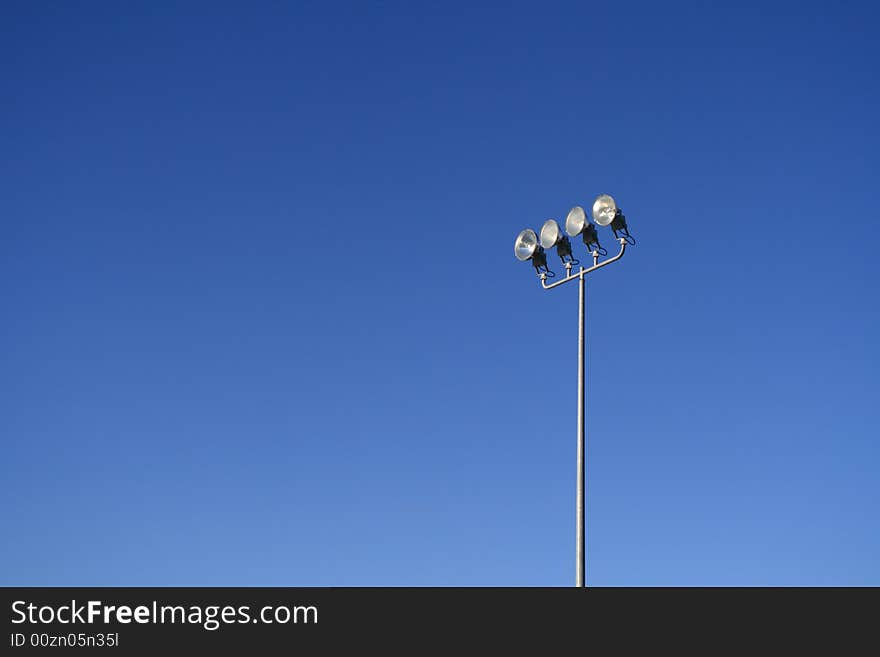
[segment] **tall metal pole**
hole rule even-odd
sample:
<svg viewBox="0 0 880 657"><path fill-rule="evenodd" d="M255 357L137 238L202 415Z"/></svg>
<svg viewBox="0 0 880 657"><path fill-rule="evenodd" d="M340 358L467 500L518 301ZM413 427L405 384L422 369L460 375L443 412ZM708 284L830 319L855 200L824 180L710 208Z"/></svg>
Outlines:
<svg viewBox="0 0 880 657"><path fill-rule="evenodd" d="M585 277L582 272L579 278L579 311L578 352L578 409L577 432L577 512L576 587L585 587L585 438Z"/></svg>
<svg viewBox="0 0 880 657"><path fill-rule="evenodd" d="M577 479L576 516L576 587L585 587L586 559L585 548L586 528L585 505L585 331L585 276L623 257L628 242L623 236L617 239L620 246L618 254L599 263L600 252L596 250L592 251L593 266L586 268L581 267L577 273L571 273L571 263L566 263L566 277L549 284L547 272L540 273L541 284L544 289L551 289L578 279L579 291L578 374Z"/></svg>

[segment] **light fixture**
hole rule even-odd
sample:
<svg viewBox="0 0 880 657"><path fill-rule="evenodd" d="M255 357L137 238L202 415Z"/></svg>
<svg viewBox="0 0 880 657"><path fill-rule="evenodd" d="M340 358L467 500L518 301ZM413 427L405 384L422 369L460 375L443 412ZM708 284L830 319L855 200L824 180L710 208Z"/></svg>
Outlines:
<svg viewBox="0 0 880 657"><path fill-rule="evenodd" d="M515 241L515 254L518 260L523 261L531 260L535 269L539 274L543 272L549 273L552 277L552 272L547 268L546 255L543 248L538 243L538 238L534 230L526 229L519 233Z"/></svg>
<svg viewBox="0 0 880 657"><path fill-rule="evenodd" d="M590 251L598 250L604 254L606 253L599 243L598 236L595 226L587 221L585 210L580 206L575 206L569 212L566 219L566 232L573 237L581 235L584 243Z"/></svg>
<svg viewBox="0 0 880 657"><path fill-rule="evenodd" d="M538 247L538 239L536 233L530 229L525 229L518 234L515 243L515 256L521 261L526 261L532 258Z"/></svg>
<svg viewBox="0 0 880 657"><path fill-rule="evenodd" d="M592 212L593 221L598 225L603 226L607 226L611 224L618 210L615 201L611 195L603 194L597 197L593 205Z"/></svg>
<svg viewBox="0 0 880 657"><path fill-rule="evenodd" d="M553 219L548 219L543 225L540 232L540 240L541 246L545 249L556 247L557 254L563 263L573 260L570 241L562 232L557 222Z"/></svg>
<svg viewBox="0 0 880 657"><path fill-rule="evenodd" d="M561 236L561 232L557 223L554 219L548 219L543 225L540 231L540 242L542 247L546 249L552 248L554 246L558 243Z"/></svg>
<svg viewBox="0 0 880 657"><path fill-rule="evenodd" d="M565 223L565 227L566 233L573 238L582 233L586 224L586 215L584 209L580 206L575 206L568 213Z"/></svg>
<svg viewBox="0 0 880 657"><path fill-rule="evenodd" d="M636 243L629 232L625 216L614 200L610 195L604 194L597 197L594 203L592 211L593 218L596 223L602 226L610 225L616 239L624 238L630 244Z"/></svg>

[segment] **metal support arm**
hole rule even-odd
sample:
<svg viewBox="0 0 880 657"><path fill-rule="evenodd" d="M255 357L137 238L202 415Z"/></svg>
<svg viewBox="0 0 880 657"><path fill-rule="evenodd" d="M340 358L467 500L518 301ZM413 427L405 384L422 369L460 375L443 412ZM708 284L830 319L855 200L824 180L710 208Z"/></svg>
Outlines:
<svg viewBox="0 0 880 657"><path fill-rule="evenodd" d="M618 238L620 249L618 254L600 263L598 261L598 253L593 251L594 265L588 268L581 267L577 273L571 274L560 280L547 285L547 275L544 273L540 274L541 281L543 289L551 289L570 281L584 276L594 271L622 258L625 252L627 243L624 238Z"/></svg>

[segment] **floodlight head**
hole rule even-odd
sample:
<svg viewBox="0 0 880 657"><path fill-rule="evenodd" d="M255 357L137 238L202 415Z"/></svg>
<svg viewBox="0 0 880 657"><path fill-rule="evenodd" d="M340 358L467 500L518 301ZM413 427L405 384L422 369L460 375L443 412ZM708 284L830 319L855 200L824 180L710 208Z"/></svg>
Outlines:
<svg viewBox="0 0 880 657"><path fill-rule="evenodd" d="M615 201L610 195L602 194L595 199L592 209L592 214L593 220L597 225L604 226L611 224L618 210Z"/></svg>
<svg viewBox="0 0 880 657"><path fill-rule="evenodd" d="M562 235L558 223L553 219L548 219L543 225L540 231L540 244L545 249L550 249L558 244Z"/></svg>
<svg viewBox="0 0 880 657"><path fill-rule="evenodd" d="M533 258L539 248L538 239L536 233L530 229L525 229L519 233L515 241L515 255L518 260L522 261L526 261Z"/></svg>
<svg viewBox="0 0 880 657"><path fill-rule="evenodd" d="M538 242L538 238L534 230L526 229L519 233L515 241L515 255L519 261L530 261L538 274L542 277L554 275L547 266L546 254L544 250Z"/></svg>
<svg viewBox="0 0 880 657"><path fill-rule="evenodd" d="M572 237L575 237L581 233L587 223L587 219L584 209L580 206L575 206L568 213L565 223L565 229L567 234Z"/></svg>
<svg viewBox="0 0 880 657"><path fill-rule="evenodd" d="M568 238L563 234L557 222L553 219L548 219L541 228L540 235L540 241L542 249L549 249L555 247L557 254L563 263L565 263L572 260L571 244Z"/></svg>

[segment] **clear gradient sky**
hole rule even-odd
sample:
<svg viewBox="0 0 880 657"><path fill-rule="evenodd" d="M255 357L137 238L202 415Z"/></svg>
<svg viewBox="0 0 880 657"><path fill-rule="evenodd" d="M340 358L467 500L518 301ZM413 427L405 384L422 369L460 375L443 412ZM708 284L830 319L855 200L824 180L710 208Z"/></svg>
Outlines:
<svg viewBox="0 0 880 657"><path fill-rule="evenodd" d="M604 192L616 196L639 244L588 282L588 584L600 585L880 585L880 308L878 250L878 9L870 2L210 3L152 1L141 3L4 2L0 11L0 447L0 585L570 585L574 583L576 286L543 292L530 268L513 259L514 236Z"/></svg>

